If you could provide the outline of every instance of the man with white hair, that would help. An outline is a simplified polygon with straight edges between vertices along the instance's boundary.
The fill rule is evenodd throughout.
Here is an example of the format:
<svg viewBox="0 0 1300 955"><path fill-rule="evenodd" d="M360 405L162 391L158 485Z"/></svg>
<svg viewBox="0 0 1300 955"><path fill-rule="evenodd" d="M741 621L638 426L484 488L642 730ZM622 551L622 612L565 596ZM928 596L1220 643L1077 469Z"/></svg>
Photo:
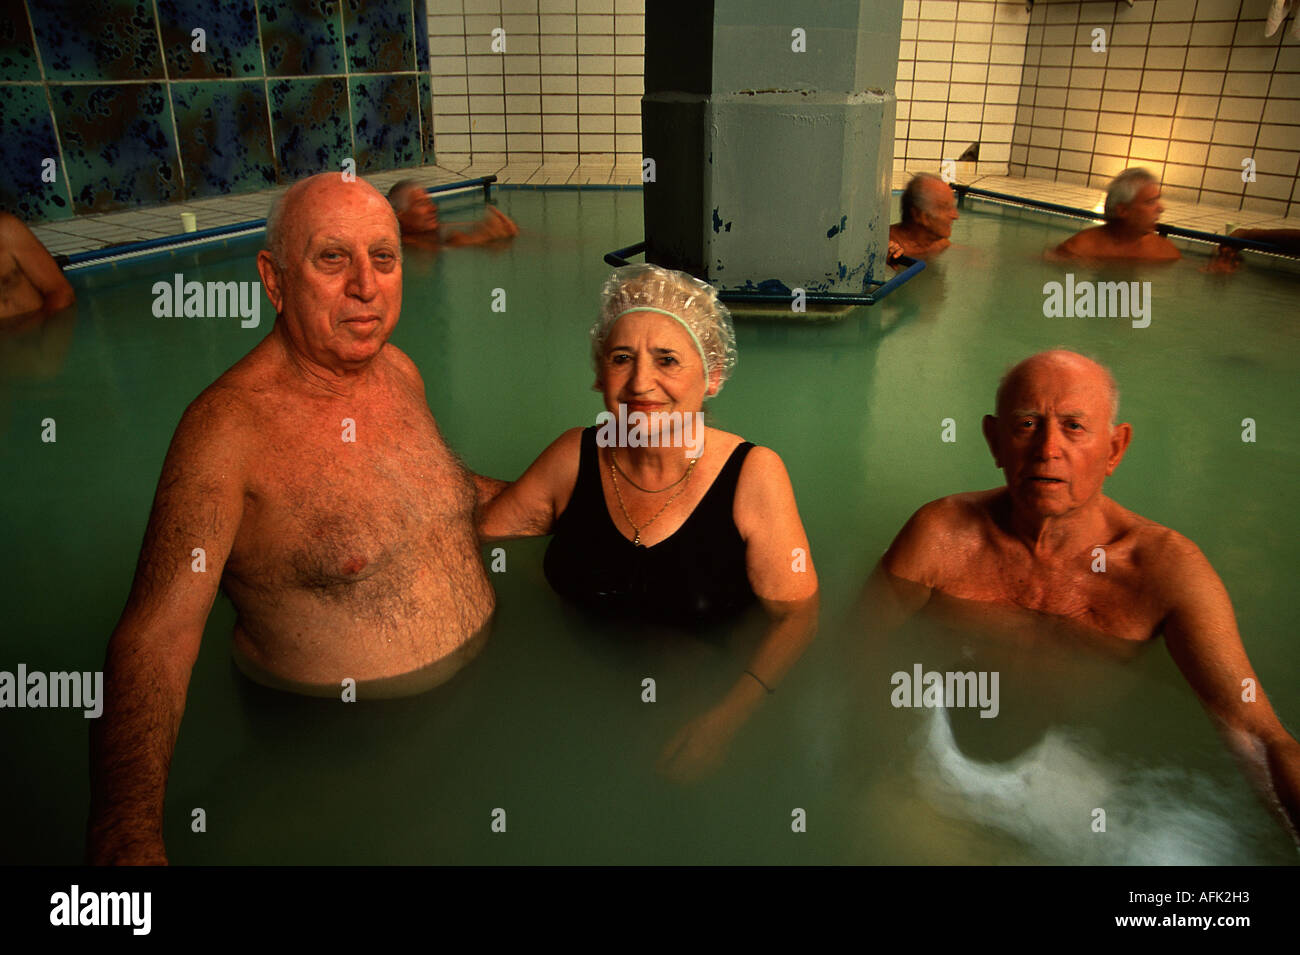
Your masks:
<svg viewBox="0 0 1300 955"><path fill-rule="evenodd" d="M1156 262L1178 260L1182 255L1171 241L1156 233L1156 226L1164 208L1160 201L1161 187L1159 180L1148 170L1136 167L1122 171L1108 186L1104 208L1105 224L1084 230L1062 243L1055 250L1055 256L1070 258Z"/></svg>
<svg viewBox="0 0 1300 955"><path fill-rule="evenodd" d="M959 217L955 195L951 187L940 177L931 173L920 173L913 177L903 192L900 201L901 221L890 226L888 256L891 261L899 257L926 258L947 249L951 244L952 225Z"/></svg>
<svg viewBox="0 0 1300 955"><path fill-rule="evenodd" d="M487 205L484 221L465 228L454 228L440 222L437 205L423 186L414 180L406 179L395 184L388 193L388 199L397 217L404 241L436 248L443 245L457 246L486 244L497 240L511 238L518 234L518 226L495 206Z"/></svg>
<svg viewBox="0 0 1300 955"><path fill-rule="evenodd" d="M474 512L504 485L468 472L443 440L426 400L423 380L411 359L388 342L399 318L402 300L401 244L397 219L385 198L366 182L328 172L294 184L273 209L257 267L277 317L269 334L189 405L177 427L162 470L131 593L108 647L105 712L92 731L88 859L101 863L164 863L163 808L169 765L185 706L189 678L219 585L238 611L232 646L235 661L250 680L283 690L344 700L349 689L357 700L420 692L447 680L481 650L495 599L479 554Z"/></svg>

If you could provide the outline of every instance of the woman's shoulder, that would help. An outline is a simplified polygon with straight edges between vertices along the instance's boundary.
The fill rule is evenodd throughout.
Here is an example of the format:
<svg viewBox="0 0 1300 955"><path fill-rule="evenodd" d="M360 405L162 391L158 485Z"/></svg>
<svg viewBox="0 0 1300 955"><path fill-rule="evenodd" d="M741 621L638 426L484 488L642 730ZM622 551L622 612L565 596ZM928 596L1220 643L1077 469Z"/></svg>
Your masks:
<svg viewBox="0 0 1300 955"><path fill-rule="evenodd" d="M528 470L541 478L549 485L572 483L572 479L577 473L583 438L584 428L576 427L564 431L541 452Z"/></svg>
<svg viewBox="0 0 1300 955"><path fill-rule="evenodd" d="M584 434L591 428L582 426L577 426L566 430L552 443L552 447L558 447L571 448L580 447Z"/></svg>
<svg viewBox="0 0 1300 955"><path fill-rule="evenodd" d="M729 455L737 447L746 442L742 436L712 427L706 427L705 434L705 439L708 445L723 448Z"/></svg>
<svg viewBox="0 0 1300 955"><path fill-rule="evenodd" d="M744 455L738 480L738 490L766 496L766 492L783 490L791 485L783 460L776 451L768 447L747 442L743 437L725 432L717 432L717 437L726 443L729 460L742 445L749 444L748 450Z"/></svg>

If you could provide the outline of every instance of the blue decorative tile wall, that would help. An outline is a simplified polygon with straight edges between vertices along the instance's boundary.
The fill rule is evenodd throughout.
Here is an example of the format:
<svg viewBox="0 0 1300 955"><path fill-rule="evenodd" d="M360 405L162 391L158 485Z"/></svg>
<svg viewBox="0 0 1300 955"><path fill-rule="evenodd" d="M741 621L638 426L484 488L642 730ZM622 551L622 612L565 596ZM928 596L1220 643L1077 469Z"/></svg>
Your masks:
<svg viewBox="0 0 1300 955"><path fill-rule="evenodd" d="M29 0L27 5L44 65L45 79L49 81L133 81L164 78L163 68L152 4L147 0Z"/></svg>
<svg viewBox="0 0 1300 955"><path fill-rule="evenodd" d="M32 40L31 29L24 3L20 0L0 0L0 77L8 81L39 81L41 77Z"/></svg>
<svg viewBox="0 0 1300 955"><path fill-rule="evenodd" d="M59 154L44 85L5 84L0 87L0 165L6 172L0 179L0 207L28 221L68 218L73 215L65 172L57 161ZM47 157L55 159L54 182L45 182L42 175Z"/></svg>
<svg viewBox="0 0 1300 955"><path fill-rule="evenodd" d="M263 70L256 9L253 0L157 0L159 27L169 79L245 78L263 76ZM203 50L196 52L197 39L193 32L201 28Z"/></svg>
<svg viewBox="0 0 1300 955"><path fill-rule="evenodd" d="M267 188L277 183L264 83L256 81L232 82L208 81L172 84L172 93L185 187L186 199Z"/></svg>
<svg viewBox="0 0 1300 955"><path fill-rule="evenodd" d="M359 174L417 165L421 162L419 95L415 75L353 76L349 81L355 144L355 156Z"/></svg>
<svg viewBox="0 0 1300 955"><path fill-rule="evenodd" d="M390 73L415 69L415 53L410 0L342 0L350 72Z"/></svg>
<svg viewBox="0 0 1300 955"><path fill-rule="evenodd" d="M426 74L430 71L429 35L425 29L416 29L415 33L416 47L416 69ZM427 18L425 12L425 3L420 0L414 4L416 23L427 23Z"/></svg>
<svg viewBox="0 0 1300 955"><path fill-rule="evenodd" d="M167 94L164 83L51 86L50 91L75 212L103 212L135 205L161 203L180 196L180 179Z"/></svg>
<svg viewBox="0 0 1300 955"><path fill-rule="evenodd" d="M433 162L432 105L424 0L0 0L0 159L9 175L0 181L0 206L30 222L256 189L341 167L344 159L355 158L359 172L369 172ZM54 158L54 182L41 180L41 158ZM202 29L202 49L196 49L195 29Z"/></svg>
<svg viewBox="0 0 1300 955"><path fill-rule="evenodd" d="M345 72L345 57L339 9L336 0L264 0L259 4L262 42L268 76L340 74Z"/></svg>
<svg viewBox="0 0 1300 955"><path fill-rule="evenodd" d="M352 142L348 119L348 90L345 78L332 78L280 80L269 84L272 128L281 174L285 181L292 181L326 170L341 170L343 160L352 156Z"/></svg>
<svg viewBox="0 0 1300 955"><path fill-rule="evenodd" d="M418 75L420 91L421 135L422 149L428 163L432 163L434 155L434 138L432 85L430 76L426 73Z"/></svg>

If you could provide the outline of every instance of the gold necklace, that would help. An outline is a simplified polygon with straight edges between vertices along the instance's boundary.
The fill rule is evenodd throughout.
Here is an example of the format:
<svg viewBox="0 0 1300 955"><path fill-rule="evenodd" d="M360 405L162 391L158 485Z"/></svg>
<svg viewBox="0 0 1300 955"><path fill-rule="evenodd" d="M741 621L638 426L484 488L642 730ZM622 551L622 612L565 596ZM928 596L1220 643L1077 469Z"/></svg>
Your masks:
<svg viewBox="0 0 1300 955"><path fill-rule="evenodd" d="M689 466L678 479L661 489L653 490L645 488L633 481L627 473L623 471L621 467L617 465L616 449L611 448L611 459L614 465L625 480L635 488L645 493L650 494L662 493L672 488L685 479L690 472Z"/></svg>
<svg viewBox="0 0 1300 955"><path fill-rule="evenodd" d="M613 462L613 453L611 450L611 478L618 502L626 520L634 530L634 538L632 542L636 547L645 547L640 542L640 531L649 525L660 516L673 501L684 491L690 475L699 457L692 458L683 476L676 483L682 483L681 488L668 499L655 515L643 524L639 526L634 523L631 518L621 494L617 477L618 470Z"/></svg>

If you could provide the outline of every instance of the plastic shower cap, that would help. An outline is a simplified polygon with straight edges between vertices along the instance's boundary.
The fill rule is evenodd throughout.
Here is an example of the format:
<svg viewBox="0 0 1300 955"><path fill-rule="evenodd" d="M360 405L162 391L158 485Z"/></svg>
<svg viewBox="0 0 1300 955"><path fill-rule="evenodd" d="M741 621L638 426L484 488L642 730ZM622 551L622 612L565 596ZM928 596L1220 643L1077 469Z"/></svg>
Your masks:
<svg viewBox="0 0 1300 955"><path fill-rule="evenodd" d="M606 281L602 289L599 316L591 331L593 361L598 373L604 356L608 336L620 317L629 312L647 310L667 315L677 320L690 334L703 361L706 377L718 373L720 391L737 360L734 332L729 311L719 300L713 287L683 272L670 270L651 264L636 264L617 268Z"/></svg>

